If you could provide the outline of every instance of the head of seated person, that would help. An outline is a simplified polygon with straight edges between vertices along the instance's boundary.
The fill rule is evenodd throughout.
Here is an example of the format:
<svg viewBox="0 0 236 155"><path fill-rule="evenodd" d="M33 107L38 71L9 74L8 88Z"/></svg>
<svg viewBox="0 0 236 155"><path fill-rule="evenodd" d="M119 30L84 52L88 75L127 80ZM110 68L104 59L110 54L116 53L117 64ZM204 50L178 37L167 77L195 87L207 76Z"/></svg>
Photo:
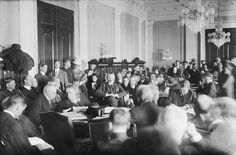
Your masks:
<svg viewBox="0 0 236 155"><path fill-rule="evenodd" d="M128 110L119 108L120 109L116 109L112 110L109 116L109 130L112 136L113 133L114 134L118 134L122 137L116 137L114 138L119 138L119 140L123 141L127 139L128 138L126 134L126 133L130 126L130 114ZM112 138L114 137L110 137Z"/></svg>
<svg viewBox="0 0 236 155"><path fill-rule="evenodd" d="M146 102L148 103L144 106L139 106L132 109L131 114L132 119L137 126L138 133L139 132L143 130L146 130L148 128L152 128L156 126L160 111L163 110L159 107L156 107L158 106L152 104L152 102Z"/></svg>
<svg viewBox="0 0 236 155"><path fill-rule="evenodd" d="M140 85L137 89L136 91L137 99L140 104L141 105L147 102L152 102L153 104L157 104L157 101L159 97L159 91L157 86L151 85Z"/></svg>
<svg viewBox="0 0 236 155"><path fill-rule="evenodd" d="M7 90L12 91L15 89L16 85L15 80L11 78L7 78L3 81L5 81L5 86Z"/></svg>
<svg viewBox="0 0 236 155"><path fill-rule="evenodd" d="M182 95L184 95L188 93L190 88L190 82L188 80L184 80L180 82L180 91Z"/></svg>
<svg viewBox="0 0 236 155"><path fill-rule="evenodd" d="M236 140L235 142L236 134L236 119L227 119L225 120L217 125L217 126L210 135L208 139L209 141L209 150L216 150L213 152L223 152L226 154L235 154L236 150Z"/></svg>
<svg viewBox="0 0 236 155"><path fill-rule="evenodd" d="M200 93L197 99L197 101L194 107L195 115L202 115L207 113L211 106L212 106L213 102L212 98L207 95L201 94Z"/></svg>
<svg viewBox="0 0 236 155"><path fill-rule="evenodd" d="M107 79L109 84L113 84L115 81L115 74L114 73L110 73L107 75Z"/></svg>
<svg viewBox="0 0 236 155"><path fill-rule="evenodd" d="M80 103L80 95L81 91L80 91L79 87L78 87L75 85L70 85L68 86L67 86L66 90L68 98L73 104L75 106L79 106L77 105L78 103L79 101Z"/></svg>
<svg viewBox="0 0 236 155"><path fill-rule="evenodd" d="M57 93L57 89L55 85L51 84L47 84L44 88L43 91L44 97L45 95L48 99L49 100L51 101L56 97Z"/></svg>
<svg viewBox="0 0 236 155"><path fill-rule="evenodd" d="M205 83L209 83L213 82L213 75L211 73L207 73L204 75L204 79Z"/></svg>
<svg viewBox="0 0 236 155"><path fill-rule="evenodd" d="M207 121L208 119L211 123L212 124L208 127L213 130L217 127L218 124L227 119L236 119L236 101L233 99L229 97L222 97L214 99L214 102L209 109L207 115Z"/></svg>
<svg viewBox="0 0 236 155"><path fill-rule="evenodd" d="M48 84L54 85L57 89L60 89L60 79L57 77L55 76L51 78L50 79L48 82Z"/></svg>
<svg viewBox="0 0 236 155"><path fill-rule="evenodd" d="M163 109L160 113L158 119L157 128L160 133L164 135L165 135L167 140L170 140L178 145L180 145L183 137L187 128L187 116L186 112L179 107L176 106L172 104Z"/></svg>
<svg viewBox="0 0 236 155"><path fill-rule="evenodd" d="M34 85L33 81L33 77L31 75L27 75L23 77L24 85L24 86L33 87Z"/></svg>
<svg viewBox="0 0 236 155"><path fill-rule="evenodd" d="M24 95L20 93L17 93L10 97L6 98L3 102L3 109L6 111L10 112L14 118L19 118L19 117L25 109L27 105L25 102L24 97Z"/></svg>

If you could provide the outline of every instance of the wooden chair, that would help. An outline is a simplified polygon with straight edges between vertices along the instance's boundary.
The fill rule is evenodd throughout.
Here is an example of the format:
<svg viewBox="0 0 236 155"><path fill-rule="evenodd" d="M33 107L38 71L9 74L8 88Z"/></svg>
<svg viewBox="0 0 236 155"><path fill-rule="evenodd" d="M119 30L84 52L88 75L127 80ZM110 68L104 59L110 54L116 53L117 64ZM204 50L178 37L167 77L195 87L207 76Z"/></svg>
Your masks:
<svg viewBox="0 0 236 155"><path fill-rule="evenodd" d="M45 138L48 143L52 145L58 153L63 154L68 154L81 153L85 151L89 143L90 145L90 140L86 139L76 139L75 137L73 125L71 120L67 117L55 112L49 112L47 113L41 113L40 115Z"/></svg>
<svg viewBox="0 0 236 155"><path fill-rule="evenodd" d="M96 146L97 142L100 141L106 141L108 136L109 127L108 123L109 123L107 119L103 119L101 120L90 120L89 123L89 132L91 143L94 146Z"/></svg>

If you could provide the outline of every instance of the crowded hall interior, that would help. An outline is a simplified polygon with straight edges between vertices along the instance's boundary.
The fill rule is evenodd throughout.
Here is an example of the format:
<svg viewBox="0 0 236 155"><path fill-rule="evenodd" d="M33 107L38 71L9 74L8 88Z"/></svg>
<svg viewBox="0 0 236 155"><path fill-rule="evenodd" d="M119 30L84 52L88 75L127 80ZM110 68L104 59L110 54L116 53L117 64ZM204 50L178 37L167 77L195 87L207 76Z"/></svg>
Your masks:
<svg viewBox="0 0 236 155"><path fill-rule="evenodd" d="M0 0L0 148L0 155L236 155L236 27L236 0Z"/></svg>

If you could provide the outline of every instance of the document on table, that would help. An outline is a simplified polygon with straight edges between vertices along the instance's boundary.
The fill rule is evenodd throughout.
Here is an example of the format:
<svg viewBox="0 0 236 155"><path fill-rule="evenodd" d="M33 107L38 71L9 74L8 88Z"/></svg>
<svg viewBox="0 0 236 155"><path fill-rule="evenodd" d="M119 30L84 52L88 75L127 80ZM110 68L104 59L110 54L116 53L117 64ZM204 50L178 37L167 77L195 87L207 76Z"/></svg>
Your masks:
<svg viewBox="0 0 236 155"><path fill-rule="evenodd" d="M77 120L83 120L87 119L87 117L81 113L79 113L75 111L71 112L60 113L63 115L69 117L72 121Z"/></svg>
<svg viewBox="0 0 236 155"><path fill-rule="evenodd" d="M50 149L54 149L53 146L49 144L42 139L38 137L29 137L28 139L29 141L32 146L36 146L41 152L41 150Z"/></svg>

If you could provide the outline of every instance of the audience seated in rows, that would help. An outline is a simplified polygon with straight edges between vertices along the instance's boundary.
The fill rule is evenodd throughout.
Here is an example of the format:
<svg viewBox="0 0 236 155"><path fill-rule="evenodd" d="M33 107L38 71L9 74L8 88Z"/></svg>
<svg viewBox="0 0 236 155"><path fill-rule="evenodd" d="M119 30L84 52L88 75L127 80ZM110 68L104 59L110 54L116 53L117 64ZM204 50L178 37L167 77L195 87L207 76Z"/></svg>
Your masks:
<svg viewBox="0 0 236 155"><path fill-rule="evenodd" d="M119 106L123 106L124 104L121 99L125 94L125 92L124 90L119 84L115 83L115 76L112 72L111 74L108 74L108 82L104 83L103 82L99 88L98 88L96 92L96 96L100 98L104 98L104 100L103 100L105 105L117 107Z"/></svg>

